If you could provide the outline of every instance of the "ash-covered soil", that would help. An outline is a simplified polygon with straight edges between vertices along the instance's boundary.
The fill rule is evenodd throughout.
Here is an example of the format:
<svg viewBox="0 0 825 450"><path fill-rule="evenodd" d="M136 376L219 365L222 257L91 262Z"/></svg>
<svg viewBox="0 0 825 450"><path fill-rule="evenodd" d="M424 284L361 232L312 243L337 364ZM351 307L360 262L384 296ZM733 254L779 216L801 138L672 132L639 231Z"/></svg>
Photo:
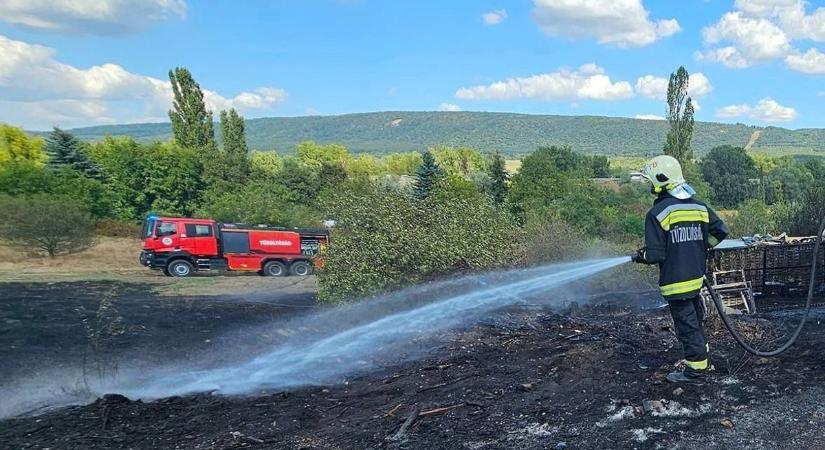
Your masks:
<svg viewBox="0 0 825 450"><path fill-rule="evenodd" d="M347 379L336 385L311 387L244 397L228 397L205 394L146 402L109 395L88 405L68 407L36 416L0 421L0 448L108 449L125 448L237 449L242 448L304 449L391 449L716 448L825 448L825 347L825 309L818 307L797 346L783 356L769 360L745 356L716 322L708 324L715 368L711 382L701 386L674 386L662 380L681 356L666 309L630 310L616 305L573 309L562 314L541 309L511 309L470 328L453 332L423 360L400 363L387 362L383 370ZM209 302L192 301L188 307L194 324L177 330L178 335L194 334L191 345L202 340L201 329L217 334L221 328L267 320L265 310L277 315L263 300L226 310L216 306ZM799 311L774 311L740 324L754 342L772 340L798 321ZM125 334L120 348L145 351L153 345L136 344ZM0 333L4 361L11 334L22 332L18 328ZM125 302L118 310L127 324L134 323ZM61 314L51 314L52 320L61 321ZM171 311L154 307L162 315Z"/></svg>

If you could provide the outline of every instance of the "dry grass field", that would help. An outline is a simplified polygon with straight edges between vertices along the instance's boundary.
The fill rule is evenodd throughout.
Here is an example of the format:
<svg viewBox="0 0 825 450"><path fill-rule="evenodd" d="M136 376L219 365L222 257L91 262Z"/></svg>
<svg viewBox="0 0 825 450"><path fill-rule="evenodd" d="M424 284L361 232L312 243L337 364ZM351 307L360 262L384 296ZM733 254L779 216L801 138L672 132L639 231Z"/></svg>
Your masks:
<svg viewBox="0 0 825 450"><path fill-rule="evenodd" d="M150 270L139 264L138 257L142 244L138 239L101 237L92 248L78 253L50 258L27 254L4 246L0 246L0 283L17 282L35 283L40 282L49 283L87 281L116 281L150 285L155 292L161 295L187 295L202 296L236 294L251 294L268 292L275 286L282 288L286 285L298 284L307 288L314 288L316 282L315 277L289 277L277 280L254 273L226 273L202 275L181 279L167 277L158 271Z"/></svg>
<svg viewBox="0 0 825 450"><path fill-rule="evenodd" d="M134 277L142 275L151 275L147 270L139 265L138 260L141 244L139 240L126 238L111 238L101 237L92 248L78 253L50 258L33 255L0 245L0 281L37 281L42 277L44 282L52 278L58 278L62 281L68 281L64 278L102 279L124 277Z"/></svg>

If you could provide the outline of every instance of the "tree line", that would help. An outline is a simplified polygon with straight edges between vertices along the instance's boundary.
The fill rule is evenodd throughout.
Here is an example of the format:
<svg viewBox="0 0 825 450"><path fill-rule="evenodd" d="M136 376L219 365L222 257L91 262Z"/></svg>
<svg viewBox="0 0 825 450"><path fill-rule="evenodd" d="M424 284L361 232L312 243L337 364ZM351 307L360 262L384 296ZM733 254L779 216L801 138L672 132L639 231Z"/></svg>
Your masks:
<svg viewBox="0 0 825 450"><path fill-rule="evenodd" d="M623 251L638 245L651 197L645 184L607 178L612 173L607 157L583 155L568 146L541 146L522 159L519 171L510 174L500 153L483 154L466 147L435 146L424 151L386 154L354 154L342 145L302 142L289 155L248 150L244 118L234 109L218 112L221 140L216 139L212 112L207 109L200 86L184 67L169 72L175 98L168 115L175 135L170 141L142 144L128 137L111 137L85 144L67 131L56 128L44 139L30 136L17 128L0 124L0 206L10 216L0 226L3 241L54 256L89 247L95 233L113 235L136 235L136 225L148 214L207 217L226 222L265 223L284 226L318 226L326 219L336 220L325 268L320 273L320 299L335 301L361 297L450 273L567 259L595 246ZM735 229L751 232L785 227L792 232L807 231L808 218L822 213L822 162L754 157L741 148L720 145L699 162L694 158L691 143L694 122L686 69L680 68L670 78L668 92L669 130L662 151L681 160L688 181L715 206L741 209L734 219Z"/></svg>

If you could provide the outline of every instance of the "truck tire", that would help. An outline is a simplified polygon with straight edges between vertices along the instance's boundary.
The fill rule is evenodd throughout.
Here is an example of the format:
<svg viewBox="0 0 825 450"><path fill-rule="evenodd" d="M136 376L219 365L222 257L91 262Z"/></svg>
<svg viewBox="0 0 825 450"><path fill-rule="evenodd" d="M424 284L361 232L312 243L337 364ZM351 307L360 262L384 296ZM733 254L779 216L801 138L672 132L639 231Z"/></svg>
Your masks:
<svg viewBox="0 0 825 450"><path fill-rule="evenodd" d="M281 277L287 275L287 268L282 262L278 261L268 261L263 267L263 275L266 276Z"/></svg>
<svg viewBox="0 0 825 450"><path fill-rule="evenodd" d="M290 275L301 276L307 276L312 274L314 269L311 263L307 261L300 260L292 263L289 269Z"/></svg>
<svg viewBox="0 0 825 450"><path fill-rule="evenodd" d="M167 266L166 271L173 277L187 277L191 275L194 269L192 264L185 260L180 259L170 262Z"/></svg>

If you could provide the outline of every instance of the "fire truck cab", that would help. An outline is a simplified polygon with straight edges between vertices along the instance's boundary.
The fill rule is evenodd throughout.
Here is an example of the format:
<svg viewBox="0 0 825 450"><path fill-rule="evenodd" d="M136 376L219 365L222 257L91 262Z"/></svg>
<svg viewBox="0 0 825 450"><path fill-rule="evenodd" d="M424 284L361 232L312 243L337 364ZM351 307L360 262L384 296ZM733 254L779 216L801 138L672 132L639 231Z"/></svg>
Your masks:
<svg viewBox="0 0 825 450"><path fill-rule="evenodd" d="M289 229L264 225L254 225L219 223L209 219L180 218L149 216L144 223L143 234L143 249L140 255L141 264L152 269L162 270L167 276L186 277L197 271L254 271L266 276L309 275L323 262L318 256L329 241L329 231L325 229Z"/></svg>

